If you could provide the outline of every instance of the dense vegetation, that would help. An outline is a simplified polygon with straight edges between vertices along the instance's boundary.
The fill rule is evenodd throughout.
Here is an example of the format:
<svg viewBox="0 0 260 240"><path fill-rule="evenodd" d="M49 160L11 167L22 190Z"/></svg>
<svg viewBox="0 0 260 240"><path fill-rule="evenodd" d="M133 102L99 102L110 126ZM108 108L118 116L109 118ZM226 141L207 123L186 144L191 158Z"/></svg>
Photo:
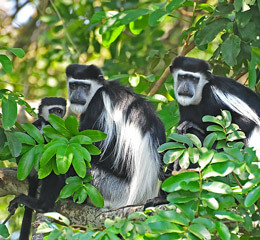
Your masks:
<svg viewBox="0 0 260 240"><path fill-rule="evenodd" d="M124 239L254 239L260 238L259 222L260 171L255 164L258 160L253 149L243 147L242 143L233 141L243 138L243 134L232 122L230 114L224 110L221 116L207 116L202 120L212 122L211 133L202 143L192 135L182 136L175 133L178 120L178 110L173 91L173 83L168 66L176 55L186 55L208 60L212 66L214 74L231 77L259 93L260 43L260 2L255 0L213 1L187 1L183 0L165 1L96 1L45 0L32 2L17 3L14 12L8 15L0 11L1 22L0 31L0 62L2 66L0 70L0 102L2 109L0 135L0 167L6 167L15 165L13 158L18 157L25 160L18 168L18 179L24 179L33 165L36 169L42 152L46 165L54 161L53 155L66 156L66 152L58 152L45 153L47 148L38 132L28 123L21 125L17 121L17 104L24 106L29 113L33 114L32 107L23 100L39 99L46 96L66 96L65 67L70 63L93 63L101 67L108 79L119 79L122 83L133 87L135 92L145 95L153 102L166 128L168 139L172 139L176 142L163 144L158 150L164 152L164 161L166 165L179 158L182 167L187 168L190 162L198 162L199 172L183 172L170 177L162 184L162 188L169 193L168 200L173 204L166 210L148 210L156 213L152 216L146 213L135 213L126 219L105 220L105 229L93 229L89 227L85 234L69 227L62 227L51 232L48 239L87 239L93 237L97 239L119 239L120 234ZM68 142L77 143L76 137L81 139L88 151L78 163L87 165L91 154L98 154L99 149L94 149L92 143L105 136L100 132L83 134L78 133L76 120L72 116L73 126L67 120L51 119L52 126L45 130L49 145L62 144L65 150ZM35 8L35 12L27 22L17 28L15 24L18 14L31 3ZM78 167L78 177L69 183L88 184L89 179ZM40 177L44 177L52 170L62 173L68 169L69 162L57 170L49 166L41 171ZM0 216L1 220L7 216L6 210L9 198L1 200L0 207L4 214ZM17 217L10 220L10 232L17 230ZM210 147L216 142L222 151L218 152ZM0 224L0 234L8 236L4 226ZM88 187L89 196L98 194L92 188ZM79 190L75 199L83 200ZM22 132L13 131L14 125ZM57 139L62 135L67 141ZM32 152L36 153L34 158L30 158ZM24 129L29 135L21 134ZM79 143L76 147L82 151Z"/></svg>

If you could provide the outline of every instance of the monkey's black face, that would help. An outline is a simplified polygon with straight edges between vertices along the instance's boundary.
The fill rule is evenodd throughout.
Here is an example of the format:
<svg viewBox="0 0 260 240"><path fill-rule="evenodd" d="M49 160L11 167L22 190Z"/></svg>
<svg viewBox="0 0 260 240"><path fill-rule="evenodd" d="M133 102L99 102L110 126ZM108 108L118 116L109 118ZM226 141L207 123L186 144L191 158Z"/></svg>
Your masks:
<svg viewBox="0 0 260 240"><path fill-rule="evenodd" d="M102 84L94 80L89 80L77 79L69 78L68 81L69 101L70 99L71 107L72 111L76 113L76 114L80 114L84 112L87 108L89 103L96 92L99 88L103 86Z"/></svg>
<svg viewBox="0 0 260 240"><path fill-rule="evenodd" d="M49 114L54 114L62 118L64 117L64 110L63 109L58 107L53 107L55 108L50 108L49 110Z"/></svg>
<svg viewBox="0 0 260 240"><path fill-rule="evenodd" d="M51 105L43 106L40 113L38 114L46 120L44 121L48 121L49 114L54 114L62 118L63 118L66 112L66 106L60 105L56 104L58 105Z"/></svg>
<svg viewBox="0 0 260 240"><path fill-rule="evenodd" d="M203 74L196 72L190 72L179 69L173 69L172 72L174 80L174 89L176 98L179 104L183 106L194 105L196 105L200 103L202 96L202 92L204 85L208 82L204 76Z"/></svg>

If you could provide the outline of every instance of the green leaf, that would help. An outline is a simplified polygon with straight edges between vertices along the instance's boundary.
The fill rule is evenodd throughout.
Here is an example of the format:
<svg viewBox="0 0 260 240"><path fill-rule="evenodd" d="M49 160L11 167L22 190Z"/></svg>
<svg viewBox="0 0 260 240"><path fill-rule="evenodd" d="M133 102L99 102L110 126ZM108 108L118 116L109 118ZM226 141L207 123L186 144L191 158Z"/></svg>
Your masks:
<svg viewBox="0 0 260 240"><path fill-rule="evenodd" d="M188 191L184 191L180 190L181 191L176 191L168 194L167 196L167 200L172 203L185 203L193 201L197 201L198 199L198 193L193 193Z"/></svg>
<svg viewBox="0 0 260 240"><path fill-rule="evenodd" d="M184 151L182 155L179 159L179 164L182 169L186 169L188 168L190 163L189 158L189 152L188 150L184 150Z"/></svg>
<svg viewBox="0 0 260 240"><path fill-rule="evenodd" d="M208 194L203 194L205 195L201 196L201 200L202 198L204 205L206 202L206 205L210 208L214 210L217 210L219 208L219 204L217 200L215 200L217 199Z"/></svg>
<svg viewBox="0 0 260 240"><path fill-rule="evenodd" d="M183 0L173 0L175 1L171 1L166 7L166 11L169 13L175 10L181 6L181 4L185 1Z"/></svg>
<svg viewBox="0 0 260 240"><path fill-rule="evenodd" d="M82 182L72 182L74 183L70 183L64 186L60 193L60 198L67 198L73 195L73 193L82 187Z"/></svg>
<svg viewBox="0 0 260 240"><path fill-rule="evenodd" d="M51 126L49 125L45 126L44 125L43 130L44 136L49 138L52 139L59 138L63 138L65 137L61 134Z"/></svg>
<svg viewBox="0 0 260 240"><path fill-rule="evenodd" d="M234 0L234 7L236 11L236 12L240 11L241 7L242 9L243 4L243 0Z"/></svg>
<svg viewBox="0 0 260 240"><path fill-rule="evenodd" d="M123 12L121 12L120 21L121 24L126 25L133 21L137 20L139 17L145 15L149 13L151 11L148 9L144 9L141 8L137 9L133 9L127 10Z"/></svg>
<svg viewBox="0 0 260 240"><path fill-rule="evenodd" d="M182 144L177 142L168 142L163 144L158 148L158 152L160 153L165 151L169 149L181 149L186 147Z"/></svg>
<svg viewBox="0 0 260 240"><path fill-rule="evenodd" d="M72 147L65 144L60 144L58 148L56 154L56 162L58 170L61 174L65 174L68 170L71 165L73 157L74 152Z"/></svg>
<svg viewBox="0 0 260 240"><path fill-rule="evenodd" d="M243 217L239 216L240 215L233 213L235 212L227 211L218 211L214 214L218 219L222 220L223 219L227 219L233 221L240 222L244 222L244 221Z"/></svg>
<svg viewBox="0 0 260 240"><path fill-rule="evenodd" d="M78 203L79 204L80 204L86 201L88 194L88 193L85 187L81 187L81 188L77 190L74 194L73 199L73 201Z"/></svg>
<svg viewBox="0 0 260 240"><path fill-rule="evenodd" d="M182 182L186 182L187 183L193 181L198 181L199 179L199 174L194 172L182 172L168 178L162 183L162 189L167 192L171 192L176 191L181 189L180 185Z"/></svg>
<svg viewBox="0 0 260 240"><path fill-rule="evenodd" d="M47 164L56 153L57 152L59 148L62 144L58 143L54 144L50 143L46 145L45 144L44 151L40 160L40 165L41 167Z"/></svg>
<svg viewBox="0 0 260 240"><path fill-rule="evenodd" d="M153 11L149 17L149 24L152 28L153 27L157 25L162 21L164 16L167 15L168 15L168 13L161 9L158 9L154 11L154 13Z"/></svg>
<svg viewBox="0 0 260 240"><path fill-rule="evenodd" d="M198 223L203 225L211 232L213 232L216 228L215 223L211 220L209 218L203 217L198 217L200 218L196 218L191 222L196 223Z"/></svg>
<svg viewBox="0 0 260 240"><path fill-rule="evenodd" d="M104 200L102 196L99 192L95 187L88 183L85 185L87 190L88 195L90 198L93 204L98 207L103 207L104 205Z"/></svg>
<svg viewBox="0 0 260 240"><path fill-rule="evenodd" d="M169 135L169 139L170 138L175 141L186 144L190 147L193 147L192 141L186 136L185 135L181 135L176 133L172 133Z"/></svg>
<svg viewBox="0 0 260 240"><path fill-rule="evenodd" d="M0 54L0 63L1 63L3 68L6 73L11 73L12 69L13 65L12 67L12 62L10 60L6 55Z"/></svg>
<svg viewBox="0 0 260 240"><path fill-rule="evenodd" d="M46 164L43 166L41 166L38 172L38 178L41 179L45 178L46 177L52 172L53 168L53 162L55 161L48 161L47 164Z"/></svg>
<svg viewBox="0 0 260 240"><path fill-rule="evenodd" d="M201 155L198 161L199 164L201 168L202 169L210 163L215 153L213 150L208 150L210 151L207 151Z"/></svg>
<svg viewBox="0 0 260 240"><path fill-rule="evenodd" d="M108 47L116 40L121 33L125 27L125 25L121 25L118 27L116 27L109 31L106 31L106 32L102 34L102 42L103 46Z"/></svg>
<svg viewBox="0 0 260 240"><path fill-rule="evenodd" d="M73 137L72 137L69 142L71 143L86 144L91 144L92 142L91 138L84 135L78 135Z"/></svg>
<svg viewBox="0 0 260 240"><path fill-rule="evenodd" d="M23 49L21 48L17 48L5 47L1 47L0 49L5 49L10 51L15 55L20 58L23 58L25 55L25 53Z"/></svg>
<svg viewBox="0 0 260 240"><path fill-rule="evenodd" d="M91 24L95 24L95 23L99 22L108 17L107 14L107 12L103 11L99 11L101 12L95 12L92 17L91 20Z"/></svg>
<svg viewBox="0 0 260 240"><path fill-rule="evenodd" d="M89 145L85 145L85 147L91 155L97 155L101 154L101 152L96 146L92 144L87 144Z"/></svg>
<svg viewBox="0 0 260 240"><path fill-rule="evenodd" d="M129 28L132 33L136 35L140 34L143 30L144 29L146 28L148 24L148 20L149 16L147 15L143 15L145 16L141 16L136 20L129 23Z"/></svg>
<svg viewBox="0 0 260 240"><path fill-rule="evenodd" d="M235 164L232 162L220 162L222 163L218 163L212 164L210 165L205 168L202 175L204 179L211 177L220 176L226 176L231 173L234 169L235 168Z"/></svg>
<svg viewBox="0 0 260 240"><path fill-rule="evenodd" d="M170 150L165 153L163 157L163 160L165 164L169 164L174 162L175 161L183 154L184 150L185 149L172 149L174 150Z"/></svg>
<svg viewBox="0 0 260 240"><path fill-rule="evenodd" d="M108 135L100 131L96 130L85 130L83 131L82 131L78 134L83 135L84 135L91 138L92 142L98 142L104 140L107 136Z"/></svg>
<svg viewBox="0 0 260 240"><path fill-rule="evenodd" d="M189 220L181 214L176 212L177 211L171 210L167 210L169 211L163 211L159 212L159 214L158 215L164 219L170 222L176 223L180 225L183 225L188 226L189 224Z"/></svg>
<svg viewBox="0 0 260 240"><path fill-rule="evenodd" d="M71 136L70 132L66 129L65 125L65 121L61 118L54 114L50 114L48 118L48 119L50 123L53 127L56 130L61 134L67 138L71 137Z"/></svg>
<svg viewBox="0 0 260 240"><path fill-rule="evenodd" d="M10 152L13 157L18 157L20 154L22 149L22 145L18 138L17 138L15 134L12 133L14 132L5 132L5 133L7 140L7 144L9 148Z"/></svg>
<svg viewBox="0 0 260 240"><path fill-rule="evenodd" d="M70 224L70 220L66 217L57 212L50 212L42 214L46 217L53 219L58 222L62 223L67 226L71 225Z"/></svg>
<svg viewBox="0 0 260 240"><path fill-rule="evenodd" d="M224 131L222 127L218 125L211 125L207 127L207 131L215 131L213 132L218 131L223 132Z"/></svg>
<svg viewBox="0 0 260 240"><path fill-rule="evenodd" d="M0 129L0 151L1 153L5 145L5 143L7 140L7 138L6 138L4 130L1 128Z"/></svg>
<svg viewBox="0 0 260 240"><path fill-rule="evenodd" d="M7 130L14 126L15 123L17 118L17 105L14 99L13 100L9 94L8 99L4 98L2 100L2 123L5 130Z"/></svg>
<svg viewBox="0 0 260 240"><path fill-rule="evenodd" d="M206 191L222 194L228 194L232 193L232 190L230 186L226 184L221 182L218 182L214 181L216 182L211 182L205 183L202 185L202 189L206 190Z"/></svg>
<svg viewBox="0 0 260 240"><path fill-rule="evenodd" d="M42 144L37 145L35 147L34 158L33 165L37 172L39 170L40 166L40 160L43 153L44 145Z"/></svg>
<svg viewBox="0 0 260 240"><path fill-rule="evenodd" d="M161 221L158 221L149 223L148 224L149 227L153 233L161 233L159 234L166 233L183 233L184 231L181 227L174 223Z"/></svg>
<svg viewBox="0 0 260 240"><path fill-rule="evenodd" d="M245 207L249 207L255 203L260 197L260 186L257 186L257 187L250 191L246 197L244 203Z"/></svg>
<svg viewBox="0 0 260 240"><path fill-rule="evenodd" d="M224 128L224 125L222 121L218 118L213 116L207 115L203 117L202 120L204 122L211 122L215 123L219 125L223 128Z"/></svg>
<svg viewBox="0 0 260 240"><path fill-rule="evenodd" d="M193 224L188 227L188 229L189 231L196 236L201 239L206 239L210 240L211 239L211 235L205 226L201 224Z"/></svg>
<svg viewBox="0 0 260 240"><path fill-rule="evenodd" d="M71 115L69 116L65 119L65 127L69 130L72 135L78 135L79 133L79 129L78 131L79 124L76 117Z"/></svg>
<svg viewBox="0 0 260 240"><path fill-rule="evenodd" d="M3 238L8 238L10 234L9 233L7 228L4 224L0 224L0 236L5 237Z"/></svg>
<svg viewBox="0 0 260 240"><path fill-rule="evenodd" d="M88 162L92 161L91 160L91 156L87 149L83 147L79 144L75 143L69 144L72 146L78 151L80 152L84 159Z"/></svg>
<svg viewBox="0 0 260 240"><path fill-rule="evenodd" d="M22 180L26 179L29 174L30 173L33 166L34 158L34 156L35 148L33 147L20 158L18 165L17 172L17 176L18 180Z"/></svg>
<svg viewBox="0 0 260 240"><path fill-rule="evenodd" d="M22 127L34 140L35 138L36 142L43 144L44 143L44 139L41 133L38 128L33 125L34 124L28 123L24 123L23 125L22 123Z"/></svg>
<svg viewBox="0 0 260 240"><path fill-rule="evenodd" d="M186 136L190 139L194 146L198 147L199 149L202 145L200 140L196 135L192 134L186 134Z"/></svg>
<svg viewBox="0 0 260 240"><path fill-rule="evenodd" d="M229 240L231 239L231 235L228 228L224 223L217 221L215 222L217 231L219 236L221 239L222 240Z"/></svg>
<svg viewBox="0 0 260 240"><path fill-rule="evenodd" d="M224 60L229 66L233 66L237 64L237 57L240 51L240 47L241 41L239 37L235 35L232 35L224 41L221 46L222 55L224 59Z"/></svg>
<svg viewBox="0 0 260 240"><path fill-rule="evenodd" d="M252 53L251 55L251 59L252 60L248 61L248 71L249 75L248 76L249 86L251 89L255 87L257 79L256 66L256 62L255 57Z"/></svg>
<svg viewBox="0 0 260 240"><path fill-rule="evenodd" d="M229 19L225 18L219 18L208 24L196 33L194 39L196 45L199 46L210 43L216 37L218 33L222 31L230 21Z"/></svg>
<svg viewBox="0 0 260 240"><path fill-rule="evenodd" d="M213 145L217 139L217 134L214 132L212 133L208 135L207 135L203 142L203 146L207 148L207 149L211 149Z"/></svg>
<svg viewBox="0 0 260 240"><path fill-rule="evenodd" d="M22 132L13 132L13 133L18 139L21 143L31 145L33 146L37 144L36 143L33 138L29 136L29 135Z"/></svg>
<svg viewBox="0 0 260 240"><path fill-rule="evenodd" d="M72 164L74 169L79 177L84 178L86 175L86 170L87 168L84 160L83 157L77 149L78 148L76 148L72 146L73 154Z"/></svg>

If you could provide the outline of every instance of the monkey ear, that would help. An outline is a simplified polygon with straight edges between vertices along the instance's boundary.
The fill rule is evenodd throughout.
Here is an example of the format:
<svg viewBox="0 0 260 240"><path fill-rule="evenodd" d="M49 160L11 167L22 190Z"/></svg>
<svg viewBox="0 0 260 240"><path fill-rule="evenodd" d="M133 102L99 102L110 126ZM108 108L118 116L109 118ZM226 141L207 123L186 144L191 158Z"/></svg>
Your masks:
<svg viewBox="0 0 260 240"><path fill-rule="evenodd" d="M171 64L170 66L169 69L170 67L170 72L173 73L173 66Z"/></svg>

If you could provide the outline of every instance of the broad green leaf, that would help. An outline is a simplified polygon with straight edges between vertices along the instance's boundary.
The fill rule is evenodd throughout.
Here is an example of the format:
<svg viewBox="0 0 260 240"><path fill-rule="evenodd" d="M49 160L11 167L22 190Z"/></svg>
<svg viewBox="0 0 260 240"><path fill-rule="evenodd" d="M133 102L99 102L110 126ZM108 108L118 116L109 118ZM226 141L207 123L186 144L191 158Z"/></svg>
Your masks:
<svg viewBox="0 0 260 240"><path fill-rule="evenodd" d="M18 165L17 172L17 176L18 180L22 180L26 179L26 178L29 174L30 173L33 166L34 156L35 148L33 147L20 158Z"/></svg>
<svg viewBox="0 0 260 240"><path fill-rule="evenodd" d="M231 235L227 226L222 222L217 221L215 222L217 231L219 236L221 239L222 240L229 240L231 239Z"/></svg>
<svg viewBox="0 0 260 240"><path fill-rule="evenodd" d="M71 183L64 186L60 193L60 198L67 198L73 195L73 193L82 187L82 182L73 182L75 183Z"/></svg>
<svg viewBox="0 0 260 240"><path fill-rule="evenodd" d="M62 144L58 143L54 144L47 144L44 149L44 151L40 160L40 166L42 167L47 164L56 153Z"/></svg>
<svg viewBox="0 0 260 240"><path fill-rule="evenodd" d="M7 132L6 130L5 134L7 139L7 144L9 148L10 152L11 153L13 157L18 157L20 154L22 150L22 145L18 138L12 133L14 132Z"/></svg>
<svg viewBox="0 0 260 240"><path fill-rule="evenodd" d="M195 223L197 224L193 224L189 226L188 225L188 229L189 231L200 239L204 239L209 240L211 239L211 235L205 226L201 224Z"/></svg>
<svg viewBox="0 0 260 240"><path fill-rule="evenodd" d="M163 144L158 148L158 152L160 153L166 151L164 150L173 149L181 149L186 147L182 144L177 142L168 142Z"/></svg>
<svg viewBox="0 0 260 240"><path fill-rule="evenodd" d="M218 118L213 116L207 115L203 117L202 120L204 122L211 122L215 123L219 125L223 128L224 128L224 125L222 121Z"/></svg>
<svg viewBox="0 0 260 240"><path fill-rule="evenodd" d="M3 68L6 73L11 73L12 71L12 66L13 68L12 63L10 60L6 55L0 54L0 63L1 63Z"/></svg>
<svg viewBox="0 0 260 240"><path fill-rule="evenodd" d="M182 155L179 159L179 164L182 169L186 169L188 168L190 163L189 160L189 152L188 150L184 150L183 154Z"/></svg>
<svg viewBox="0 0 260 240"><path fill-rule="evenodd" d="M217 139L217 134L214 132L210 134L206 136L206 137L203 142L203 146L209 149L211 149L213 145Z"/></svg>
<svg viewBox="0 0 260 240"><path fill-rule="evenodd" d="M4 49L8 50L18 57L21 58L23 58L25 55L25 53L23 49L21 48L17 48L5 47L1 47L0 49Z"/></svg>
<svg viewBox="0 0 260 240"><path fill-rule="evenodd" d="M52 172L53 168L52 165L53 167L53 162L55 161L49 161L43 166L41 166L38 172L38 178L41 179L45 178L46 177Z"/></svg>
<svg viewBox="0 0 260 240"><path fill-rule="evenodd" d="M225 110L223 110L222 109L221 114L223 117L223 119L225 123L225 128L228 128L230 125L232 121L232 117L229 111Z"/></svg>
<svg viewBox="0 0 260 240"><path fill-rule="evenodd" d="M136 35L139 35L143 30L144 29L147 27L148 23L149 16L147 15L143 15L145 16L141 16L136 20L129 23L129 28L132 33Z"/></svg>
<svg viewBox="0 0 260 240"><path fill-rule="evenodd" d="M50 212L42 214L46 217L56 220L58 222L65 224L67 226L71 225L70 224L70 220L66 217L57 212Z"/></svg>
<svg viewBox="0 0 260 240"><path fill-rule="evenodd" d="M74 194L73 199L73 201L78 203L79 204L80 204L86 201L88 194L88 193L85 187L81 187L81 188L77 190Z"/></svg>
<svg viewBox="0 0 260 240"><path fill-rule="evenodd" d="M245 133L241 131L238 131L234 132L228 135L227 138L228 141L234 141L244 139L246 138Z"/></svg>
<svg viewBox="0 0 260 240"><path fill-rule="evenodd" d="M100 12L95 12L92 17L91 19L91 23L94 24L103 20L104 19L108 17L107 14L107 12L103 11L98 11Z"/></svg>
<svg viewBox="0 0 260 240"><path fill-rule="evenodd" d="M244 221L243 217L239 216L240 215L233 213L235 212L227 211L218 211L214 214L218 219L222 220L223 219L227 219L233 221L240 222L244 222Z"/></svg>
<svg viewBox="0 0 260 240"><path fill-rule="evenodd" d="M243 0L234 0L234 7L237 12L240 11L241 7L242 9L243 4Z"/></svg>
<svg viewBox="0 0 260 240"><path fill-rule="evenodd" d="M161 221L158 221L149 223L148 224L149 227L153 233L161 233L159 234L166 233L183 233L184 231L180 226L174 223Z"/></svg>
<svg viewBox="0 0 260 240"><path fill-rule="evenodd" d="M202 189L206 190L206 191L222 194L228 194L232 193L232 190L230 186L226 184L221 182L218 182L214 181L216 182L211 182L205 183L202 185Z"/></svg>
<svg viewBox="0 0 260 240"><path fill-rule="evenodd" d="M27 134L26 134L22 132L13 132L13 134L17 137L20 142L24 144L33 145L33 146L37 144L36 143L32 137Z"/></svg>
<svg viewBox="0 0 260 240"><path fill-rule="evenodd" d="M149 17L149 25L153 27L157 25L162 21L164 16L169 14L162 9L158 9L154 11L154 13L153 11Z"/></svg>
<svg viewBox="0 0 260 240"><path fill-rule="evenodd" d="M201 147L202 145L200 140L196 135L192 134L186 134L186 136L190 139L194 146L195 145L197 147Z"/></svg>
<svg viewBox="0 0 260 240"><path fill-rule="evenodd" d="M85 185L87 190L88 195L90 198L93 204L98 207L103 207L104 205L104 200L102 196L99 192L95 187L88 183Z"/></svg>
<svg viewBox="0 0 260 240"><path fill-rule="evenodd" d="M97 155L101 154L101 152L96 146L92 144L89 144L84 146L88 151L91 155Z"/></svg>
<svg viewBox="0 0 260 240"><path fill-rule="evenodd" d="M214 40L218 33L222 31L230 21L229 19L225 18L219 18L210 23L205 26L195 34L194 40L196 45L199 46L207 44L213 40Z"/></svg>
<svg viewBox="0 0 260 240"><path fill-rule="evenodd" d="M116 27L109 31L106 31L106 32L102 34L102 42L103 46L108 47L116 40L121 33L125 27L125 25L121 25L118 27Z"/></svg>
<svg viewBox="0 0 260 240"><path fill-rule="evenodd" d="M231 173L234 169L235 168L235 164L232 162L220 162L222 163L218 163L212 164L210 165L205 168L202 175L204 179L211 177L222 176L226 176Z"/></svg>
<svg viewBox="0 0 260 240"><path fill-rule="evenodd" d="M72 135L78 135L79 133L79 129L78 131L79 124L75 116L69 115L71 116L68 116L65 120L65 127L69 130Z"/></svg>
<svg viewBox="0 0 260 240"><path fill-rule="evenodd" d="M44 136L49 138L52 139L59 138L63 138L65 137L61 134L51 126L49 125L45 126L44 125L43 130Z"/></svg>
<svg viewBox="0 0 260 240"><path fill-rule="evenodd" d="M189 222L190 221L181 214L176 212L177 211L171 210L167 210L169 211L163 211L159 212L159 214L158 215L164 219L170 222L176 223L182 225L188 226Z"/></svg>
<svg viewBox="0 0 260 240"><path fill-rule="evenodd" d="M224 59L224 60L229 66L233 66L237 64L237 57L240 51L240 45L241 41L239 37L235 35L232 35L224 41L221 46L222 55Z"/></svg>
<svg viewBox="0 0 260 240"><path fill-rule="evenodd" d="M17 117L17 105L14 99L11 98L9 94L8 99L4 98L2 100L2 123L5 130L9 130L12 126L13 127L16 121Z"/></svg>
<svg viewBox="0 0 260 240"><path fill-rule="evenodd" d="M121 12L120 21L121 24L126 25L133 21L137 20L139 17L145 15L149 13L151 11L148 9L144 9L141 8L137 9L133 9L127 10L123 12Z"/></svg>
<svg viewBox="0 0 260 240"><path fill-rule="evenodd" d="M172 203L185 203L193 201L197 201L198 197L198 193L194 193L187 191L174 191L176 192L169 193L167 196L167 200Z"/></svg>
<svg viewBox="0 0 260 240"><path fill-rule="evenodd" d="M36 142L43 144L44 143L44 139L41 133L38 128L33 125L34 124L28 123L24 123L23 125L22 123L22 127L34 140L35 138Z"/></svg>
<svg viewBox="0 0 260 240"><path fill-rule="evenodd" d="M198 161L199 164L201 168L202 169L210 163L215 153L213 150L210 150L202 154L201 155Z"/></svg>
<svg viewBox="0 0 260 240"><path fill-rule="evenodd" d="M71 137L71 136L70 132L66 129L65 125L65 121L61 118L54 114L50 114L48 118L48 119L50 123L53 127L56 130L61 134L67 138Z"/></svg>
<svg viewBox="0 0 260 240"><path fill-rule="evenodd" d="M235 148L224 148L224 150L230 157L230 158L232 157L236 159L240 162L243 162L244 156L243 158L243 153L239 150L241 149Z"/></svg>
<svg viewBox="0 0 260 240"><path fill-rule="evenodd" d="M181 6L181 4L185 1L183 0L176 0L169 2L169 3L166 7L166 11L169 13L175 10Z"/></svg>
<svg viewBox="0 0 260 240"><path fill-rule="evenodd" d="M180 190L180 184L181 182L185 182L187 183L193 181L198 181L199 179L199 174L195 172L184 172L180 173L176 174L178 175L172 176L170 177L165 180L162 184L162 188L163 190L168 192L172 192L176 190Z"/></svg>
<svg viewBox="0 0 260 240"><path fill-rule="evenodd" d="M5 143L7 140L6 136L5 135L4 131L1 127L0 130L0 153L4 147Z"/></svg>
<svg viewBox="0 0 260 240"><path fill-rule="evenodd" d="M56 162L58 170L61 174L65 174L68 170L71 165L73 157L74 152L72 147L65 144L61 144L57 150L56 155Z"/></svg>
<svg viewBox="0 0 260 240"><path fill-rule="evenodd" d="M211 232L213 232L216 228L215 223L211 220L209 218L203 217L198 217L200 218L196 218L191 222L196 223L198 223L203 225Z"/></svg>
<svg viewBox="0 0 260 240"><path fill-rule="evenodd" d="M76 143L69 144L72 146L78 151L80 152L84 159L88 162L92 161L91 160L91 156L87 149L81 146L81 145L77 143Z"/></svg>
<svg viewBox="0 0 260 240"><path fill-rule="evenodd" d="M211 125L207 127L207 131L215 131L213 132L218 131L223 132L224 131L222 127L218 125Z"/></svg>
<svg viewBox="0 0 260 240"><path fill-rule="evenodd" d="M227 153L223 152L218 152L214 154L212 161L212 163L216 163L230 161L231 159L229 155Z"/></svg>
<svg viewBox="0 0 260 240"><path fill-rule="evenodd" d="M255 87L257 79L256 64L256 60L254 55L252 53L251 55L251 59L252 60L248 61L248 76L249 86L252 90Z"/></svg>
<svg viewBox="0 0 260 240"><path fill-rule="evenodd" d="M181 135L176 133L172 133L169 135L169 139L170 138L175 141L186 144L190 147L193 147L192 141L186 136L185 135Z"/></svg>
<svg viewBox="0 0 260 240"><path fill-rule="evenodd" d="M8 229L4 224L0 224L0 236L2 236L4 238L8 238L10 234L9 235Z"/></svg>
<svg viewBox="0 0 260 240"><path fill-rule="evenodd" d="M257 177L249 181L247 181L243 187L242 193L244 193L242 194L246 193L251 189L260 183L260 176L257 176Z"/></svg>
<svg viewBox="0 0 260 240"><path fill-rule="evenodd" d="M163 160L165 164L169 164L174 162L175 161L183 154L184 150L185 149L172 149L174 150L170 150L165 153L163 157Z"/></svg>
<svg viewBox="0 0 260 240"><path fill-rule="evenodd" d="M201 195L201 199L206 203L208 207L214 210L217 210L219 208L219 204L217 200L215 200L217 199L208 194L206 195L205 193L202 197Z"/></svg>
<svg viewBox="0 0 260 240"><path fill-rule="evenodd" d="M257 187L250 191L246 197L244 203L245 207L249 207L257 201L260 197L260 186L257 186Z"/></svg>
<svg viewBox="0 0 260 240"><path fill-rule="evenodd" d="M73 154L72 164L74 169L79 177L84 178L86 175L86 165L82 155L81 155L79 151L76 150L78 149L72 146Z"/></svg>
<svg viewBox="0 0 260 240"><path fill-rule="evenodd" d="M66 184L76 183L81 184L82 184L82 179L81 178L77 176L72 176L74 177L70 177L66 179Z"/></svg>
<svg viewBox="0 0 260 240"><path fill-rule="evenodd" d="M33 165L37 172L39 170L40 166L40 160L43 153L44 145L42 144L38 144L40 145L36 145L35 148L34 156Z"/></svg>
<svg viewBox="0 0 260 240"><path fill-rule="evenodd" d="M73 137L72 137L69 142L71 143L86 144L90 144L92 143L91 138L84 135L78 135Z"/></svg>
<svg viewBox="0 0 260 240"><path fill-rule="evenodd" d="M100 131L96 130L85 130L83 131L82 131L78 134L83 135L84 135L91 138L92 142L98 142L104 140L107 136L108 135Z"/></svg>

